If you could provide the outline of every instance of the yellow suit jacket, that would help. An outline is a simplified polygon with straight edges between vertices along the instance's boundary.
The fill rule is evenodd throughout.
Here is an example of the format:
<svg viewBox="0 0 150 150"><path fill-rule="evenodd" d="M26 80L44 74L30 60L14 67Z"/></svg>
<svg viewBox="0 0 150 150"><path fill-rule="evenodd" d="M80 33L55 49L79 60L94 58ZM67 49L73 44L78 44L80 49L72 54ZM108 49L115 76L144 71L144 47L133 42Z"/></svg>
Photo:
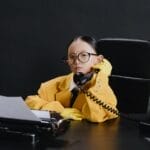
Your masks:
<svg viewBox="0 0 150 150"><path fill-rule="evenodd" d="M58 77L41 84L41 86L38 91L38 95L32 95L27 97L25 101L28 106L32 109L49 110L56 111L61 113L64 109L70 107L71 92L69 90L71 82L73 78L73 73L70 73L70 74ZM114 93L109 85L109 81L108 78L111 72L112 68L111 64L107 61L109 60L104 59L103 62L100 63L94 66L93 68L101 70L98 73L94 74L94 75L89 83L85 86L91 93L104 102L115 109L116 109L117 102L116 97ZM94 122L102 122L109 119L115 118L118 116L105 109L101 106L96 103L90 98L82 92L80 92L77 97L72 107L78 109L83 115L87 120Z"/></svg>

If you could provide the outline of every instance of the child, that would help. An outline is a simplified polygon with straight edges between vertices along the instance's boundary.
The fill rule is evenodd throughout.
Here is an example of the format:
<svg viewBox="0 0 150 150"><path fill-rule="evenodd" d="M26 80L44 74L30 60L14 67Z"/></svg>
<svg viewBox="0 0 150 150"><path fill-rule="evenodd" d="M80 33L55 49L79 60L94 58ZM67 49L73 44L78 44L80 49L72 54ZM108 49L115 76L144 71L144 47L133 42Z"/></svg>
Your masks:
<svg viewBox="0 0 150 150"><path fill-rule="evenodd" d="M117 116L116 114L103 107L102 105L97 103L94 98L98 99L97 101L101 100L105 104L106 104L112 108L117 111L116 107L117 103L116 97L113 92L109 85L109 78L108 78L111 73L112 66L104 57L97 52L96 41L94 38L87 36L79 36L71 41L68 47L68 55L66 61L70 68L71 72L70 74L58 77L41 84L40 88L37 95L28 96L25 101L26 103L31 109L46 110L59 112L64 118L68 118L78 120L86 119L92 122L102 122L109 119L116 118ZM76 98L72 94L75 88L76 94Z"/></svg>

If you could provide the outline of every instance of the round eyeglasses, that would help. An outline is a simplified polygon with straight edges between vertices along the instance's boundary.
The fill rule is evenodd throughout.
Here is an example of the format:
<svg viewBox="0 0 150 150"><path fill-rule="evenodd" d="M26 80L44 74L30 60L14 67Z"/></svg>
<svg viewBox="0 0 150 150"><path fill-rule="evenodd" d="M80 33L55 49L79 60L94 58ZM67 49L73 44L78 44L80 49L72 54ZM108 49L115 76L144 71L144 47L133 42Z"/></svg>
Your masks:
<svg viewBox="0 0 150 150"><path fill-rule="evenodd" d="M84 52L79 53L78 55L74 54L74 53L69 55L68 57L68 61L72 64L77 60L82 63L84 63L88 62L91 56L91 55L96 56L98 55L94 53Z"/></svg>

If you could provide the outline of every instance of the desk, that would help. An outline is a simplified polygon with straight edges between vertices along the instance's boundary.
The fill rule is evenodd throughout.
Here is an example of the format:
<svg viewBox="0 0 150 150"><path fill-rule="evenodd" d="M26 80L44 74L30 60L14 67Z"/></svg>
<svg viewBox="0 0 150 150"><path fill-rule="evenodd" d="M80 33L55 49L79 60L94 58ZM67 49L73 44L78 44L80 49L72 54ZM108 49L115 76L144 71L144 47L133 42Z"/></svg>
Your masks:
<svg viewBox="0 0 150 150"><path fill-rule="evenodd" d="M61 150L81 150L79 149L88 150L149 150L150 148L150 142L149 142L142 137L139 133L138 124L135 122L129 120L123 119L117 118L119 119L110 120L103 123L95 124L97 123L92 123L85 121L79 122L81 121L72 121L70 127L66 133L64 135L60 136L55 140L51 140L47 138L47 140L48 141L42 140L46 142L40 142L35 145L25 142L27 141L17 142L4 140L0 140L0 150Z"/></svg>

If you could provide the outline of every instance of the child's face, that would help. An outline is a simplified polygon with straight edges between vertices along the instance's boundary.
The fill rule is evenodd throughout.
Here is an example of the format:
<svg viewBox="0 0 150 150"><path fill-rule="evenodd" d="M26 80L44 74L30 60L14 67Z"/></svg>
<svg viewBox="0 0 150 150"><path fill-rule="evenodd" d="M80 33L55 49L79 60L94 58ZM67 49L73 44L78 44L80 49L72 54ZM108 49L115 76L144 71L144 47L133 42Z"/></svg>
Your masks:
<svg viewBox="0 0 150 150"><path fill-rule="evenodd" d="M77 40L72 42L68 48L68 61L67 59L68 64L70 67L71 71L75 73L80 72L84 73L85 74L91 71L92 66L100 62L101 60L99 56L97 55L91 55L91 54L96 54L95 50L86 42L83 41L79 39ZM90 54L88 53L92 53Z"/></svg>

